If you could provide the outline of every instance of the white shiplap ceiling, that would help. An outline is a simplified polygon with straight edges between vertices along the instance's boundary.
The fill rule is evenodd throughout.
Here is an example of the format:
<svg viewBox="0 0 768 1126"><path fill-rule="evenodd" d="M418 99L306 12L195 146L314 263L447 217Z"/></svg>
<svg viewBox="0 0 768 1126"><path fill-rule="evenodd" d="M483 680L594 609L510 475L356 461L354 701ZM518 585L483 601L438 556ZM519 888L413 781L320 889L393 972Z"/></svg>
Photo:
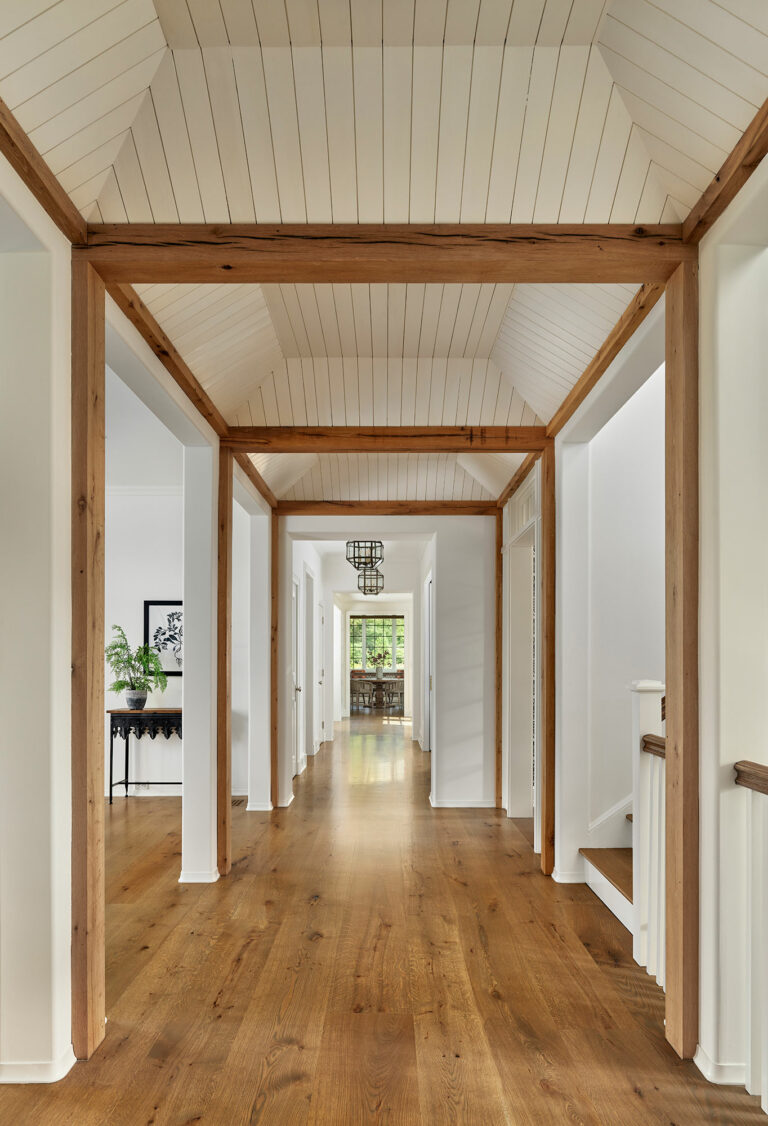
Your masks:
<svg viewBox="0 0 768 1126"><path fill-rule="evenodd" d="M201 222L658 222L684 219L768 94L768 5L762 0L258 0L5 0L0 6L0 94L82 212L92 221ZM140 286L143 298L229 421L291 424L514 423L550 418L632 296L629 286ZM287 496L305 489L389 489L390 475L410 487L451 488L456 497L481 486L455 457L424 462L423 472L387 459L378 485L357 459L298 461L278 457L263 468ZM473 463L482 481L494 483L488 464Z"/></svg>

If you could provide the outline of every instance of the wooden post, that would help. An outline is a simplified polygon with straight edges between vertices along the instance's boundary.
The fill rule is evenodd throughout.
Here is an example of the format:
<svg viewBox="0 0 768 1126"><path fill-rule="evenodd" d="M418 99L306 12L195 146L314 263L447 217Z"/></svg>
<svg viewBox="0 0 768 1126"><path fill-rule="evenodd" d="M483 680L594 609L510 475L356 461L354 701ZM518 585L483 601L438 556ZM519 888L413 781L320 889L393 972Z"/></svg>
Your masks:
<svg viewBox="0 0 768 1126"><path fill-rule="evenodd" d="M233 458L231 450L221 447L219 454L218 506L218 576L217 599L217 860L220 877L228 874L231 869L231 644L232 622L232 519L233 497Z"/></svg>
<svg viewBox="0 0 768 1126"><path fill-rule="evenodd" d="M503 666L503 509L498 508L495 519L495 802L496 808L502 808L503 801L502 792L502 766Z"/></svg>
<svg viewBox="0 0 768 1126"><path fill-rule="evenodd" d="M699 793L698 760L698 264L687 262L680 265L668 281L666 299L666 1037L681 1058L693 1058L698 1042L699 960Z"/></svg>
<svg viewBox="0 0 768 1126"><path fill-rule="evenodd" d="M555 576L556 552L555 507L555 457L554 440L550 440L541 457L541 600L541 674L542 699L541 704L541 771L540 790L541 812L541 871L549 876L554 869L555 817Z"/></svg>
<svg viewBox="0 0 768 1126"><path fill-rule="evenodd" d="M279 552L280 518L275 508L271 514L271 564L270 568L271 598L271 638L270 671L271 698L270 707L270 796L273 807L277 807L279 798L278 760L279 684L278 643L279 599Z"/></svg>
<svg viewBox="0 0 768 1126"><path fill-rule="evenodd" d="M89 1059L105 1036L105 897L104 874L104 656L105 390L105 292L103 282L88 263L74 262L72 270L72 362L71 381L72 461L72 702L71 729L72 777L72 1041L77 1059Z"/></svg>

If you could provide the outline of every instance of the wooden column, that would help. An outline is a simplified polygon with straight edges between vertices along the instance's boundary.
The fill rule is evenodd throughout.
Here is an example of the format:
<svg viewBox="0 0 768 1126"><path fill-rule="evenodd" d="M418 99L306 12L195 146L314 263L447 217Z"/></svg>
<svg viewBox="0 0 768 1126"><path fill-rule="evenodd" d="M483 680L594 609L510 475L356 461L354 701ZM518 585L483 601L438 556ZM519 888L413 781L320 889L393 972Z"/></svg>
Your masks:
<svg viewBox="0 0 768 1126"><path fill-rule="evenodd" d="M698 1040L699 957L699 802L698 747L698 273L697 264L685 262L676 269L666 288L666 1038L682 1058L693 1058Z"/></svg>
<svg viewBox="0 0 768 1126"><path fill-rule="evenodd" d="M541 803L541 871L550 876L554 867L555 817L555 578L556 552L555 505L555 447L552 439L541 456L541 632L541 757L540 799Z"/></svg>
<svg viewBox="0 0 768 1126"><path fill-rule="evenodd" d="M75 1057L88 1060L105 1036L105 897L104 874L104 498L105 483L104 410L105 369L105 292L103 283L91 266L78 260L72 268L72 546L72 704L71 727L72 779L72 1034Z"/></svg>
<svg viewBox="0 0 768 1126"><path fill-rule="evenodd" d="M228 874L231 869L231 663L232 639L232 520L233 498L233 451L222 447L219 454L218 511L217 661L217 862L220 877Z"/></svg>
<svg viewBox="0 0 768 1126"><path fill-rule="evenodd" d="M495 800L496 808L501 808L503 803L502 792L502 728L503 706L503 510L498 508L495 519Z"/></svg>
<svg viewBox="0 0 768 1126"><path fill-rule="evenodd" d="M278 643L279 601L279 552L280 518L275 508L271 514L271 563L270 568L271 604L270 703L270 796L273 807L277 807L279 798L278 760L279 684Z"/></svg>

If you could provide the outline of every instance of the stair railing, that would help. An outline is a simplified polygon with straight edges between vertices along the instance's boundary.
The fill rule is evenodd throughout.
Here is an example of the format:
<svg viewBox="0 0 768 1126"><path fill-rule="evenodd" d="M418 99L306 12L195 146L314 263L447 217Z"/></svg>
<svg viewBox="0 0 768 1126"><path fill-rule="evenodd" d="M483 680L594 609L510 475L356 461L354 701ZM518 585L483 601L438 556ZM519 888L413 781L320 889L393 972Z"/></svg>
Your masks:
<svg viewBox="0 0 768 1126"><path fill-rule="evenodd" d="M635 923L633 933L633 957L663 988L665 980L665 744L663 712L664 685L656 681L637 681L632 686L633 785L633 870Z"/></svg>
<svg viewBox="0 0 768 1126"><path fill-rule="evenodd" d="M768 891L765 886L768 879L768 766L753 761L735 762L735 784L750 791L746 796L747 871L746 968L747 977L746 1052L746 1088L751 1095L761 1096L761 1108L768 1114Z"/></svg>

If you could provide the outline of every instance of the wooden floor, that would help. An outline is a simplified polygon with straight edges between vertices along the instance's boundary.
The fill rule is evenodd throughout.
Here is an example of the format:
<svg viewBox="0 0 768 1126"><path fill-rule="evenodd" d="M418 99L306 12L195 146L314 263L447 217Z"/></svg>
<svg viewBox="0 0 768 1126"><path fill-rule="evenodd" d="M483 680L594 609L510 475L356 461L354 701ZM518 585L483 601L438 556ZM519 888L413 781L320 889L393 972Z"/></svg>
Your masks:
<svg viewBox="0 0 768 1126"><path fill-rule="evenodd" d="M234 810L234 865L231 877L209 886L180 885L180 804L173 798L119 800L108 810L108 1024L106 1040L93 1059L53 1087L0 1087L0 1123L16 1126L156 1126L201 1123L225 1126L363 1126L368 1123L481 1126L563 1123L615 1126L766 1123L756 1100L735 1089L708 1086L692 1064L679 1062L663 1040L663 997L651 979L632 962L629 935L584 885L561 886L541 876L529 844L530 824L511 822L494 810L432 810L427 801L430 759L410 742L410 728L400 718L362 717L342 726L334 746L325 746L296 783L293 806L271 814L247 813L241 799Z"/></svg>

